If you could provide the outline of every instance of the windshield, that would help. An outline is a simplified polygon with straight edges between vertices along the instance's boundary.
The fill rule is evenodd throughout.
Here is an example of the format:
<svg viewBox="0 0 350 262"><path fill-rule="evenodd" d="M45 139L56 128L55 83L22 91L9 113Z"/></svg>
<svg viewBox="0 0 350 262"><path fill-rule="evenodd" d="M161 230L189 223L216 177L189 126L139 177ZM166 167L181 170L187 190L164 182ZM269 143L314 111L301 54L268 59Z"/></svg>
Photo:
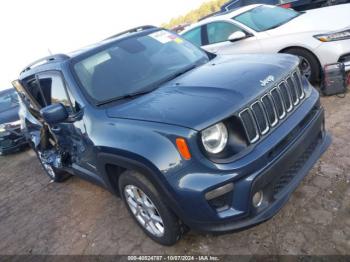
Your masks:
<svg viewBox="0 0 350 262"><path fill-rule="evenodd" d="M185 40L165 30L161 30L147 35L140 35L120 40L109 46L104 50L94 54L78 62L74 66L74 70L84 88L88 94L97 104L140 93L148 92L156 88L163 82L168 80L198 65L208 61L208 56L201 50Z"/></svg>
<svg viewBox="0 0 350 262"><path fill-rule="evenodd" d="M241 23L258 32L264 31L275 28L284 24L302 14L293 10L274 6L263 5L258 7L254 8L235 17L232 19Z"/></svg>
<svg viewBox="0 0 350 262"><path fill-rule="evenodd" d="M0 95L0 112L2 112L12 108L18 106L18 97L16 92L11 90L12 91L1 92Z"/></svg>

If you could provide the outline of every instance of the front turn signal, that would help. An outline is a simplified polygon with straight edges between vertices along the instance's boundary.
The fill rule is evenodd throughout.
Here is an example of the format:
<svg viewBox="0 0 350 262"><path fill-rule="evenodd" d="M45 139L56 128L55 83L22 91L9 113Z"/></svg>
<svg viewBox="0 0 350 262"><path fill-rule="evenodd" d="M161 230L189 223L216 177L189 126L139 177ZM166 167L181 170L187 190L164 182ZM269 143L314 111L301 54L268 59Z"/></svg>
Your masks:
<svg viewBox="0 0 350 262"><path fill-rule="evenodd" d="M185 139L183 138L177 138L176 140L176 144L179 152L184 159L186 160L190 160L191 158L191 154L188 147Z"/></svg>

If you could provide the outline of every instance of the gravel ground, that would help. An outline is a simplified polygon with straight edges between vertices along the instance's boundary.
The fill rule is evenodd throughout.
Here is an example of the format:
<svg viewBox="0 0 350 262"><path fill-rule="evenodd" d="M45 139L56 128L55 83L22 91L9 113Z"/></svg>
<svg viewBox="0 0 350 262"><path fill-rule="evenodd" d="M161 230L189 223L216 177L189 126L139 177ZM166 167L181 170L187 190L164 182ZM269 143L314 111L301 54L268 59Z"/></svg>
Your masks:
<svg viewBox="0 0 350 262"><path fill-rule="evenodd" d="M75 177L62 184L49 183L49 179L44 174L33 152L29 150L21 153L0 158L0 254L146 254L190 254L194 255L207 254L217 255L224 254L306 254L310 255L339 254L350 254L350 106L350 95L345 98L331 97L321 99L327 114L327 128L333 136L333 144L301 184L288 203L274 218L265 223L245 231L218 236L202 235L192 232L188 233L178 244L172 247L163 247L148 239L129 216L121 201L103 189Z"/></svg>

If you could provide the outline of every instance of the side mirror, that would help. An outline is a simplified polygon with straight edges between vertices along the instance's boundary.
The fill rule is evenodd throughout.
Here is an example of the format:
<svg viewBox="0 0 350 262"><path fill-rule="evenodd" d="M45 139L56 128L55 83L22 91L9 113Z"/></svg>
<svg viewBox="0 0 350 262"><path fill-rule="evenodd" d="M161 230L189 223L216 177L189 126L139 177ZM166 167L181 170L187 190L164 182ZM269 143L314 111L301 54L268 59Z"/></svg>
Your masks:
<svg viewBox="0 0 350 262"><path fill-rule="evenodd" d="M228 37L228 41L235 42L233 41L237 41L243 39L247 37L246 33L245 33L242 31L237 31L233 33Z"/></svg>
<svg viewBox="0 0 350 262"><path fill-rule="evenodd" d="M64 121L68 118L68 112L66 108L60 103L51 105L45 107L40 110L40 113L42 117L47 124L52 125L57 124Z"/></svg>

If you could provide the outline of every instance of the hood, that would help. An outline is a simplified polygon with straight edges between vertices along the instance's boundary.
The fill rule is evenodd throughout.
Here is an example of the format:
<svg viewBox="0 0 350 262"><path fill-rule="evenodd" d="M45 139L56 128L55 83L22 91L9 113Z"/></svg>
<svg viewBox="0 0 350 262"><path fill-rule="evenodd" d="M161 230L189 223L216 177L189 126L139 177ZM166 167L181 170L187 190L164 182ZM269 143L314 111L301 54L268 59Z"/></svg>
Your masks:
<svg viewBox="0 0 350 262"><path fill-rule="evenodd" d="M19 108L17 105L16 107L8 108L10 109L0 112L0 124L10 123L15 121L19 120L19 116L18 114Z"/></svg>
<svg viewBox="0 0 350 262"><path fill-rule="evenodd" d="M259 95L263 93L275 83L270 83L262 87L260 81L265 79L269 76L274 76L276 83L281 78L288 74L291 70L297 67L299 60L294 56L283 54L277 54L275 55L249 55L219 56L207 63L161 86L152 92L111 108L107 109L107 116L114 118L123 118L164 123L168 124L181 126L197 130L201 130L218 122L228 117Z"/></svg>
<svg viewBox="0 0 350 262"><path fill-rule="evenodd" d="M317 33L325 33L333 31L339 31L350 27L350 4L345 4L333 6L320 8L307 11L296 18L281 26L275 29L267 31L268 34L273 35L278 35L298 33L308 32Z"/></svg>

